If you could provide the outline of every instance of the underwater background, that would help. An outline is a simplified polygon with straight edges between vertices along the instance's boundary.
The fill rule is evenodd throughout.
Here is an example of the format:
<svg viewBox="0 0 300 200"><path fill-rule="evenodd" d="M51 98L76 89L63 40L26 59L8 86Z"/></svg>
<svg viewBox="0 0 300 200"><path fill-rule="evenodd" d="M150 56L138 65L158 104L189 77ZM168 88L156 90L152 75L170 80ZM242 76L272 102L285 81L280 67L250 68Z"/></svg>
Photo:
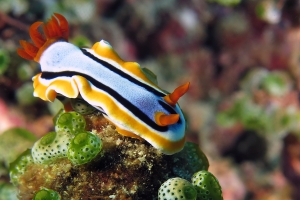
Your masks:
<svg viewBox="0 0 300 200"><path fill-rule="evenodd" d="M0 199L16 199L16 190L10 182L8 172L9 163L41 137L53 129L53 118L62 106L60 102L49 103L33 96L32 77L41 71L39 65L32 61L26 61L17 55L16 49L20 47L19 39L29 40L28 28L34 21L47 21L54 12L62 14L68 19L70 28L70 42L80 47L91 47L94 43L103 39L109 42L124 60L138 62L142 67L146 67L156 74L159 86L168 91L173 91L175 87L190 80L190 90L178 101L188 122L187 131L187 140L198 144L206 155L210 163L209 169L217 178L222 188L224 200L281 200L300 199L300 113L299 106L300 72L299 60L300 46L300 2L296 0L150 0L64 0L60 1L34 0L0 0Z"/></svg>

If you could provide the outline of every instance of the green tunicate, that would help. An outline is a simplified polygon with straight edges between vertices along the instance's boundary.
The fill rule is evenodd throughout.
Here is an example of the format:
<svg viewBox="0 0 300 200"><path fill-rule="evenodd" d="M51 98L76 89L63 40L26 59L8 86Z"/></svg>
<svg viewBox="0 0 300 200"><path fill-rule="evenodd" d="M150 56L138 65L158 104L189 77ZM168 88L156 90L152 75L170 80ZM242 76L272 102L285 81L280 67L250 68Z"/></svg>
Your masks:
<svg viewBox="0 0 300 200"><path fill-rule="evenodd" d="M218 200L223 200L222 194L222 190L220 185L218 181L214 175L207 171L203 170L195 173L192 177L192 183L195 187L197 191L197 200L207 199Z"/></svg>
<svg viewBox="0 0 300 200"><path fill-rule="evenodd" d="M53 122L55 126L57 122L59 117L64 113L65 113L64 109L62 108L58 110L58 111L53 118Z"/></svg>
<svg viewBox="0 0 300 200"><path fill-rule="evenodd" d="M186 142L184 147L183 150L173 155L172 156L173 166L173 170L174 174L178 176L186 179L190 179L195 172L196 171L204 170L208 170L209 164L208 160L206 156L201 150L197 144L190 142Z"/></svg>
<svg viewBox="0 0 300 200"><path fill-rule="evenodd" d="M11 181L13 184L17 184L19 176L23 174L25 174L24 173L26 169L29 164L34 163L33 160L30 149L28 149L22 153L15 161L11 163L9 169L10 173L10 177Z"/></svg>
<svg viewBox="0 0 300 200"><path fill-rule="evenodd" d="M197 196L197 192L193 185L188 181L184 179L177 177L175 178L173 178L169 179L163 183L159 189L158 194L158 200L166 200L164 199L173 200L179 199L182 200L196 200Z"/></svg>
<svg viewBox="0 0 300 200"><path fill-rule="evenodd" d="M76 112L62 112L58 114L58 115L55 119L55 128L56 132L60 132L65 133L76 135L79 132L85 130L86 122L83 116L80 114Z"/></svg>
<svg viewBox="0 0 300 200"><path fill-rule="evenodd" d="M183 187L183 193L187 200L188 199L195 199L196 195L197 197L197 192L195 188L191 185Z"/></svg>
<svg viewBox="0 0 300 200"><path fill-rule="evenodd" d="M78 134L77 137L75 137L73 141L75 145L85 145L86 144L88 140L87 141L88 134L86 133L80 133L82 134Z"/></svg>
<svg viewBox="0 0 300 200"><path fill-rule="evenodd" d="M102 148L102 142L99 137L89 132L82 132L78 134L72 139L72 140L70 145L68 149L68 158L73 164L78 165L87 163L94 159L98 154Z"/></svg>
<svg viewBox="0 0 300 200"><path fill-rule="evenodd" d="M97 109L93 107L85 101L81 99L71 99L70 102L71 100L71 105L74 110L75 111L81 114L90 114L94 112Z"/></svg>
<svg viewBox="0 0 300 200"><path fill-rule="evenodd" d="M44 189L38 191L35 195L33 199L34 200L60 200L60 196L59 195L56 191L49 189L44 188Z"/></svg>
<svg viewBox="0 0 300 200"><path fill-rule="evenodd" d="M68 147L70 143L71 139L71 135L67 133L62 133L50 132L41 138L40 140L36 141L32 148L32 156L35 163L39 163L44 164L50 163L59 158L62 158L67 156Z"/></svg>
<svg viewBox="0 0 300 200"><path fill-rule="evenodd" d="M49 133L43 137L41 139L41 145L46 146L51 144L56 137L56 133L55 132L51 132Z"/></svg>

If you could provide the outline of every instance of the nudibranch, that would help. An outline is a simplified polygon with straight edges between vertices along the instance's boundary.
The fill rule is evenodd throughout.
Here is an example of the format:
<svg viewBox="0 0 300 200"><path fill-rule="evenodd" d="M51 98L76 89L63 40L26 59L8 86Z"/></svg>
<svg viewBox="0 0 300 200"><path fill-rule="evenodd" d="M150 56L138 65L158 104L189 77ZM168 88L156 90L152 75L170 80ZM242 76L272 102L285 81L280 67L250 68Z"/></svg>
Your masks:
<svg viewBox="0 0 300 200"><path fill-rule="evenodd" d="M34 44L21 40L19 44L23 47L17 50L18 54L25 59L33 60L39 63L42 72L33 77L34 96L38 97L46 101L53 101L60 96L67 98L81 98L89 104L102 112L105 117L115 126L120 134L127 136L145 140L165 154L173 154L179 151L183 148L185 141L185 130L186 124L184 116L177 102L181 96L185 94L189 87L189 82L175 89L172 93L168 93L158 87L153 81L136 62L126 62L121 59L108 42L102 40L96 43L90 48L80 48L68 42L69 29L67 20L62 15L55 13L47 23L36 22L31 25L29 32L31 38ZM44 35L37 29L42 26Z"/></svg>

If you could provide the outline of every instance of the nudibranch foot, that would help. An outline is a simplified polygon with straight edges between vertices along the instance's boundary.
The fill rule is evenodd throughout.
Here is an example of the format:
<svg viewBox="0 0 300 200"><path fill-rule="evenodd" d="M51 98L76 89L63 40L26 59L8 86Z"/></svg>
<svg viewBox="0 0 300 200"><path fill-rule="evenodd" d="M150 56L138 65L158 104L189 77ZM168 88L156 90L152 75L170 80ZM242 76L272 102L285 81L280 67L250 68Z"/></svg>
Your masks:
<svg viewBox="0 0 300 200"><path fill-rule="evenodd" d="M143 140L145 140L143 138L129 131L122 129L117 126L116 125L116 129L118 132L119 133L124 136L125 136L138 139L142 141Z"/></svg>

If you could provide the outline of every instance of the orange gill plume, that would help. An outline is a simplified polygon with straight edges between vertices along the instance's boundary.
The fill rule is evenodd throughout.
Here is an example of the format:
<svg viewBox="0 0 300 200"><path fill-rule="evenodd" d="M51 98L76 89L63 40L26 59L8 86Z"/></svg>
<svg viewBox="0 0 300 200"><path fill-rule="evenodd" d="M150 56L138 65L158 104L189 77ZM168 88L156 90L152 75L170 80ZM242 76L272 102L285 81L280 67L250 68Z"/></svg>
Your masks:
<svg viewBox="0 0 300 200"><path fill-rule="evenodd" d="M31 25L29 31L30 36L34 44L31 43L24 40L20 40L20 45L23 47L17 49L17 53L23 58L29 60L34 60L38 62L41 55L44 50L53 43L57 41L62 39L63 40L68 41L69 29L67 20L61 15L57 13L54 13L54 17L53 15L50 20L44 24L43 22L36 22ZM42 24L44 35L39 32L38 29Z"/></svg>

